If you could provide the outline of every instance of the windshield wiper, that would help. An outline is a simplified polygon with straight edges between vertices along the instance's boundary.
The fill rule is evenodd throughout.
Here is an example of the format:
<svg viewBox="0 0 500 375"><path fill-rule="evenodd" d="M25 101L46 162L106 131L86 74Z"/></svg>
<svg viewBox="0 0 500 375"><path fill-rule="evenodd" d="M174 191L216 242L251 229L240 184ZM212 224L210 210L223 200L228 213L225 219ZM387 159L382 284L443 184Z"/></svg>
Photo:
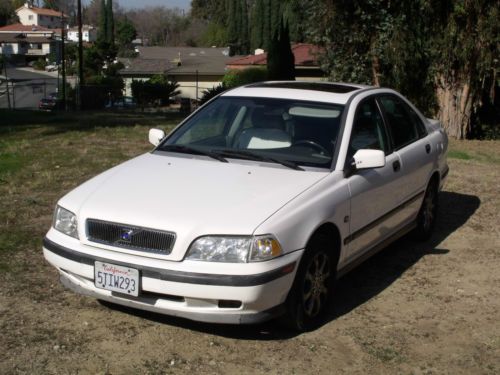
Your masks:
<svg viewBox="0 0 500 375"><path fill-rule="evenodd" d="M159 150L164 151L168 151L182 153L201 155L207 156L220 161L227 163L227 159L217 153L209 151L202 150L184 145L178 145L172 144L174 145L164 145L159 148Z"/></svg>
<svg viewBox="0 0 500 375"><path fill-rule="evenodd" d="M285 160L276 159L271 157L263 156L247 150L212 150L220 155L225 155L223 156L229 157L242 158L248 160L253 160L280 164L284 166L295 170L299 170L303 171L304 169L300 167L295 163L291 161Z"/></svg>

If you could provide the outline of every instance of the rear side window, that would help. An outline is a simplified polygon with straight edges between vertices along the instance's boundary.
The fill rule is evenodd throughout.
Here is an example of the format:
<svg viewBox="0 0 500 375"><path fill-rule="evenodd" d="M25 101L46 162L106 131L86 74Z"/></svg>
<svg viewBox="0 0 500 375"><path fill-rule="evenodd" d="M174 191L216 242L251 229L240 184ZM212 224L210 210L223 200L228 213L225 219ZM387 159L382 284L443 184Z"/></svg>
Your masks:
<svg viewBox="0 0 500 375"><path fill-rule="evenodd" d="M385 114L394 144L394 148L397 150L419 139L420 134L417 128L417 124L414 118L410 114L408 105L398 98L394 96L380 96L380 102Z"/></svg>
<svg viewBox="0 0 500 375"><path fill-rule="evenodd" d="M407 109L411 119L417 129L417 131L420 137L423 137L427 135L427 131L421 119L417 114L410 106L406 106Z"/></svg>

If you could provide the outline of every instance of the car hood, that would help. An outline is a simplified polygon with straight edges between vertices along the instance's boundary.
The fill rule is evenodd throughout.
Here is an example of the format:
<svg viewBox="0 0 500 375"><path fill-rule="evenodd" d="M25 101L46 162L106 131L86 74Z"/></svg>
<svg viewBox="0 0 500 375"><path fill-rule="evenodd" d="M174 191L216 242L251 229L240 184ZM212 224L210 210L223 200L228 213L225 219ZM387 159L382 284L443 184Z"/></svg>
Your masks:
<svg viewBox="0 0 500 375"><path fill-rule="evenodd" d="M269 164L261 165L244 161L221 162L196 156L177 156L173 154L155 154L143 155L124 163L85 183L68 194L60 201L60 205L75 212L79 223L83 223L89 218L174 232L176 233L176 241L171 254L167 256L151 254L147 256L176 260L181 260L192 241L200 236L212 234L235 235L251 235L259 225L288 202L327 175L329 171L299 171ZM79 224L81 242L89 244L85 234L85 225Z"/></svg>

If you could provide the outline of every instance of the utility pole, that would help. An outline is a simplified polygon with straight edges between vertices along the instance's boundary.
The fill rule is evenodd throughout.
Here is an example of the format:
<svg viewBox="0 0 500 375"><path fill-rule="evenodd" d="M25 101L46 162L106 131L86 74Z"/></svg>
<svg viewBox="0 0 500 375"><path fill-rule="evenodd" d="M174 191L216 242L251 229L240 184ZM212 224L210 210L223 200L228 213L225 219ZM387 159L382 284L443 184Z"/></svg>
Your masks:
<svg viewBox="0 0 500 375"><path fill-rule="evenodd" d="M61 12L61 50L62 72L62 107L65 112L67 108L66 105L66 70L65 49L65 31L64 14L65 13Z"/></svg>
<svg viewBox="0 0 500 375"><path fill-rule="evenodd" d="M78 105L78 109L81 110L82 108L82 86L84 85L83 70L83 50L82 27L82 13L81 0L77 0L77 11L78 33L78 56L79 62L78 66L79 86Z"/></svg>
<svg viewBox="0 0 500 375"><path fill-rule="evenodd" d="M8 102L8 108L11 109L11 104L9 88L9 81L7 73L7 55L4 55L3 62L5 75L6 81L5 80L6 87L6 91Z"/></svg>

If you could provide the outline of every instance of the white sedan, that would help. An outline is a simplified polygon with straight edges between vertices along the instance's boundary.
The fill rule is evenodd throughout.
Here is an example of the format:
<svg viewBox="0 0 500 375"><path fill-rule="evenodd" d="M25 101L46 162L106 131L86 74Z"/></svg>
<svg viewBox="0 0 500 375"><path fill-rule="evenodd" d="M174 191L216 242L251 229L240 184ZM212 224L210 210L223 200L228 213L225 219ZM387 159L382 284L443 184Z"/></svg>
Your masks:
<svg viewBox="0 0 500 375"><path fill-rule="evenodd" d="M448 173L446 154L447 138L437 121L427 119L405 98L393 90L349 84L294 82L264 82L230 90L212 100L190 116L167 136L162 130L152 129L148 137L155 146L154 150L115 167L84 183L59 200L52 225L44 240L43 249L46 260L58 269L63 284L78 293L123 305L200 321L222 323L255 323L279 316L297 331L311 329L321 322L326 313L335 280L384 246L412 230L417 238L426 239L431 235L436 218L438 194Z"/></svg>

